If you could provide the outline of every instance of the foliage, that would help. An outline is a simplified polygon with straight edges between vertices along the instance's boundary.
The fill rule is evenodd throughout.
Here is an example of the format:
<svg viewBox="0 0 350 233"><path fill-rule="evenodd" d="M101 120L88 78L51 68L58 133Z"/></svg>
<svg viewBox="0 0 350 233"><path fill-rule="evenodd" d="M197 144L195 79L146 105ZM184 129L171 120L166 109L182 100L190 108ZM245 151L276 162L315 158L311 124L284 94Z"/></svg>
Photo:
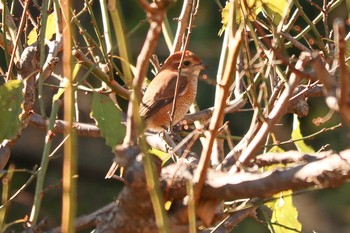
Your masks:
<svg viewBox="0 0 350 233"><path fill-rule="evenodd" d="M101 131L101 135L106 139L106 144L112 148L114 148L122 139L125 135L125 129L122 123L122 115L120 110L116 107L111 99L106 96L97 93L93 93L92 99L92 103L91 107L92 107L91 117L95 119L97 125Z"/></svg>

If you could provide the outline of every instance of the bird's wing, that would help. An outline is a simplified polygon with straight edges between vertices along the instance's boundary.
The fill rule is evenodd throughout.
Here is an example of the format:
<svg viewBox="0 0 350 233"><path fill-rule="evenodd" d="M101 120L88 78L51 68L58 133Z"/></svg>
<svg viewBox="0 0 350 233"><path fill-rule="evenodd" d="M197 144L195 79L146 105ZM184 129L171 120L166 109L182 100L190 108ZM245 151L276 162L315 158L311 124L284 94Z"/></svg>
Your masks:
<svg viewBox="0 0 350 233"><path fill-rule="evenodd" d="M173 75L165 77L158 77L159 79L152 81L147 90L142 100L140 107L140 115L147 119L151 115L162 107L168 104L172 103L174 97L177 77L177 74L173 74ZM185 77L179 78L178 96L184 95L188 85L188 81ZM157 85L161 83L167 85Z"/></svg>

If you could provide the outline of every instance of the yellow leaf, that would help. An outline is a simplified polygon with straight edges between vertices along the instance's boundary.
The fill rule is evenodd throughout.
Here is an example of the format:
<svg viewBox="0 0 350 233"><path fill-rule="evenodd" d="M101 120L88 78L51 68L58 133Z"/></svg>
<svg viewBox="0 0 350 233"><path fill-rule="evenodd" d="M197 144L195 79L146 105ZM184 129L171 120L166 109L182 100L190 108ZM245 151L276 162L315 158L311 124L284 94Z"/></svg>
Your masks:
<svg viewBox="0 0 350 233"><path fill-rule="evenodd" d="M302 225L300 223L297 218L298 216L298 210L294 207L292 197L292 190L288 190L276 194L272 196L273 200L266 203L265 206L272 210L272 214L269 226L271 232L278 233L290 233L301 232ZM281 153L285 151L278 146L274 146L268 151L270 152ZM263 168L266 170L276 170L276 168L281 168L286 166L279 163L279 165L274 165ZM274 134L270 134L274 143L278 142L277 141Z"/></svg>
<svg viewBox="0 0 350 233"><path fill-rule="evenodd" d="M171 155L167 153L152 147L152 148L148 150L149 153L154 155L158 157L158 158L162 160L162 164L164 165L171 157Z"/></svg>
<svg viewBox="0 0 350 233"><path fill-rule="evenodd" d="M315 152L313 148L312 147L305 144L304 140L302 140L303 136L301 133L300 127L300 123L297 115L294 114L293 117L293 129L292 134L291 136L293 141L299 152L306 153L313 153Z"/></svg>
<svg viewBox="0 0 350 233"><path fill-rule="evenodd" d="M280 233L289 233L301 232L302 227L301 223L297 220L298 214L298 210L294 207L292 199L292 190L288 190L274 195L275 199L267 203L266 202L266 206L272 210L271 225L272 229L270 229L271 232Z"/></svg>
<svg viewBox="0 0 350 233"><path fill-rule="evenodd" d="M277 146L273 146L268 152L275 153L281 153L285 152L281 147ZM277 142L277 141L276 137L274 133L271 133L271 137L274 144L278 143Z"/></svg>
<svg viewBox="0 0 350 233"><path fill-rule="evenodd" d="M265 13L271 17L276 25L280 22L287 6L287 0L247 0L245 5L241 3L240 8L235 10L236 22L239 23L243 19L243 15L248 17L248 19L253 21L260 12L265 11ZM227 26L229 17L229 9L230 5L227 1L226 4L221 13L222 19L222 27L218 34L220 37L225 30Z"/></svg>
<svg viewBox="0 0 350 233"><path fill-rule="evenodd" d="M272 18L275 25L278 25L281 20L285 10L287 6L287 0L278 0L270 1L264 0L262 5L267 15L268 15Z"/></svg>
<svg viewBox="0 0 350 233"><path fill-rule="evenodd" d="M222 27L218 33L219 36L221 36L223 32L224 32L226 28L228 23L229 11L229 2L227 1L225 6L222 10L221 15L222 18L221 23L222 23Z"/></svg>
<svg viewBox="0 0 350 233"><path fill-rule="evenodd" d="M55 16L52 12L49 16L48 14L46 27L45 34L45 38L49 40L53 37L52 36L56 33L56 25ZM37 33L36 28L33 28L31 32L29 33L28 38L27 44L30 45L31 45L37 41Z"/></svg>

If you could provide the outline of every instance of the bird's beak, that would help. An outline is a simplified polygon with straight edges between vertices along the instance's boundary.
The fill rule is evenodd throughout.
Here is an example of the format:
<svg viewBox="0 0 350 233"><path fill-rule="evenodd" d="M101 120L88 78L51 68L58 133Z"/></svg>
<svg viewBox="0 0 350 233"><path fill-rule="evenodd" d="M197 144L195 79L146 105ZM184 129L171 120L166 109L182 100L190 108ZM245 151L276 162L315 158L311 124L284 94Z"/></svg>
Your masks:
<svg viewBox="0 0 350 233"><path fill-rule="evenodd" d="M205 63L201 63L198 65L201 70L204 70L208 68L208 65L204 64Z"/></svg>

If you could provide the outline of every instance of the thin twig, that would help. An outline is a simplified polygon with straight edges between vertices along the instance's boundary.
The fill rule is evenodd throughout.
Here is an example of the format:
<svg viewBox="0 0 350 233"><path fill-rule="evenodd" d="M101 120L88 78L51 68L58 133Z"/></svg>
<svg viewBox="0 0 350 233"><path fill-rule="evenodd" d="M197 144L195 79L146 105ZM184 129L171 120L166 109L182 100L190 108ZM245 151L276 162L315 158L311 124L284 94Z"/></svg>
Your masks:
<svg viewBox="0 0 350 233"><path fill-rule="evenodd" d="M139 0L140 3L145 10L148 18L150 22L150 27L147 34L146 39L144 43L141 51L137 59L136 70L135 77L133 81L133 91L130 98L127 116L127 122L126 135L124 139L124 145L133 145L137 144L137 140L139 133L138 127L141 120L139 114L139 106L141 94L141 90L142 84L147 72L148 67L150 62L149 59L153 54L159 39L161 33L162 27L162 23L165 16L165 8L160 8L154 4L150 4L145 0Z"/></svg>
<svg viewBox="0 0 350 233"><path fill-rule="evenodd" d="M52 130L54 126L55 119L56 119L59 108L62 102L63 101L57 100L53 102L53 106L52 108L45 139L45 145L43 151L41 163L40 167L38 170L37 180L35 190L34 201L29 219L28 226L31 226L36 225L39 217L39 212L41 209L42 199L41 194L42 196L43 187L49 162L49 156L52 144L52 139L53 141L54 134L52 134Z"/></svg>
<svg viewBox="0 0 350 233"><path fill-rule="evenodd" d="M193 4L193 0L185 0L183 3L183 5L181 13L178 19L178 25L174 41L173 45L172 52L173 53L180 50L181 49L182 41L183 38L187 28L187 24L192 10L191 11Z"/></svg>
<svg viewBox="0 0 350 233"><path fill-rule="evenodd" d="M84 66L88 68L95 67L92 71L93 74L107 85L113 91L117 94L126 99L128 99L130 94L128 90L123 87L114 80L115 79L111 80L108 75L107 75L94 63L84 55L81 51L73 49L75 50L72 51L72 55Z"/></svg>
<svg viewBox="0 0 350 233"><path fill-rule="evenodd" d="M332 131L336 129L337 128L342 127L342 123L340 123L336 125L335 126L322 128L322 129L316 132L309 135L304 136L301 138L295 139L291 139L284 141L271 144L268 144L263 147L268 147L279 146L288 144L309 139L311 139L315 138L315 136L322 134L328 131Z"/></svg>
<svg viewBox="0 0 350 233"><path fill-rule="evenodd" d="M221 120L224 116L224 111L226 104L226 100L229 94L230 90L230 81L236 72L236 66L235 66L242 38L242 27L239 28L234 35L233 28L233 12L234 6L231 2L230 13L230 17L228 26L227 30L230 30L230 41L228 50L227 63L228 64L225 68L224 74L220 84L222 85L221 94L221 101L218 105L214 110L212 119L209 126L209 130L205 132L206 142L202 151L201 156L199 163L198 168L195 173L193 180L195 184L195 199L196 203L198 203L204 183L206 176L206 172L208 168L210 160L210 157L214 141L221 125L220 124Z"/></svg>
<svg viewBox="0 0 350 233"><path fill-rule="evenodd" d="M311 52L311 50L301 43L288 33L282 32L279 33L294 45L294 46L302 51Z"/></svg>
<svg viewBox="0 0 350 233"><path fill-rule="evenodd" d="M197 13L199 0L195 0L191 6L191 13L190 15L188 29L185 42L182 47L182 51L184 51L182 54L178 68L178 72L176 82L174 96L172 104L172 109L170 115L170 123L169 127L170 133L172 130L172 124L174 117L176 109L177 98L179 89L179 81L181 77L181 69L183 61L185 56L185 52L187 48L190 38L191 32L192 34L193 21ZM197 7L195 7L195 5L197 2Z"/></svg>
<svg viewBox="0 0 350 233"><path fill-rule="evenodd" d="M338 102L339 104L339 112L346 123L350 126L350 97L349 78L349 74L345 60L346 51L347 49L347 45L345 39L345 26L342 20L334 20L334 27L335 43L337 47L337 52L335 57L339 60L340 82L340 87L337 89L340 89L340 94Z"/></svg>
<svg viewBox="0 0 350 233"><path fill-rule="evenodd" d="M14 44L14 47L11 56L10 62L8 68L6 80L10 80L11 78L12 69L14 64L15 55L17 48L18 44L22 42L20 42L20 37L25 25L27 12L29 6L30 0L27 0L23 9L22 15L19 27Z"/></svg>

